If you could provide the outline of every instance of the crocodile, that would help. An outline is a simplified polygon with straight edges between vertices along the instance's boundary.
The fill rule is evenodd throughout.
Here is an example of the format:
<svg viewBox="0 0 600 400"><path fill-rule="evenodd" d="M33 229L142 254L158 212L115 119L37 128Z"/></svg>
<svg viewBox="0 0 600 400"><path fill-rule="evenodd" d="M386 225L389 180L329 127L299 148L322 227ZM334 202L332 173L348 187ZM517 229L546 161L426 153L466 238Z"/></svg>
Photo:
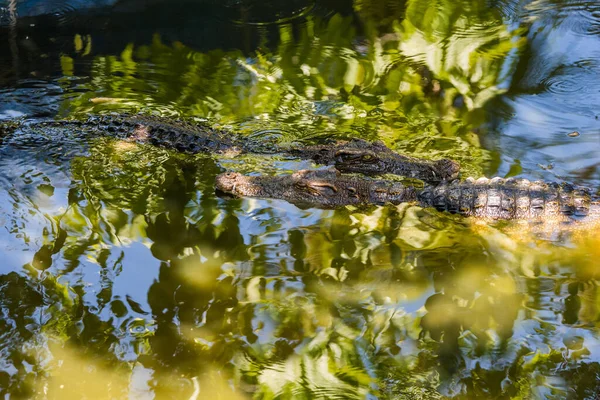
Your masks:
<svg viewBox="0 0 600 400"><path fill-rule="evenodd" d="M150 115L109 114L89 117L85 120L59 120L0 124L0 136L8 134L20 128L42 133L53 128L69 129L73 135L109 136L128 141L150 144L187 153L210 153L228 155L243 153L270 154L281 154L303 159L312 159L316 164L332 165L340 171L361 173L370 175L395 174L430 182L438 182L455 179L459 175L460 165L453 160L443 159L433 161L397 154L380 141L370 142L360 139L354 139L319 145L280 145L262 142L247 136L237 135L200 124Z"/></svg>
<svg viewBox="0 0 600 400"><path fill-rule="evenodd" d="M584 217L600 218L600 199L585 188L566 184L550 183L523 179L483 178L478 179L468 178L462 181L443 182L437 185L425 185L421 188L394 181L369 179L360 177L341 175L338 171L329 169L321 170L301 170L290 175L274 176L249 176L233 172L227 172L216 176L215 186L218 191L235 196L243 196L282 199L301 206L310 206L320 208L337 208L349 205L383 204L387 203L396 204L410 202L423 207L432 207L440 211L478 218L498 220L539 220L550 217L562 217L566 220L575 220Z"/></svg>
<svg viewBox="0 0 600 400"><path fill-rule="evenodd" d="M334 165L337 170L342 172L357 173L368 175L379 175L388 173L430 182L450 181L458 177L460 169L460 164L454 160L442 159L431 161L399 154L393 151L380 141L369 142L361 139L353 139L346 142L337 142L331 145L306 146L301 148L288 148L283 151L300 158L311 159L318 164L329 165Z"/></svg>
<svg viewBox="0 0 600 400"><path fill-rule="evenodd" d="M302 207L335 208L346 205L377 204L383 204L387 202L395 204L416 201L418 192L414 187L406 186L399 182L366 179L355 176L340 174L338 170L328 169L320 170L301 170L290 175L274 176L248 176L234 172L227 172L216 176L215 188L222 193L239 196L282 199Z"/></svg>

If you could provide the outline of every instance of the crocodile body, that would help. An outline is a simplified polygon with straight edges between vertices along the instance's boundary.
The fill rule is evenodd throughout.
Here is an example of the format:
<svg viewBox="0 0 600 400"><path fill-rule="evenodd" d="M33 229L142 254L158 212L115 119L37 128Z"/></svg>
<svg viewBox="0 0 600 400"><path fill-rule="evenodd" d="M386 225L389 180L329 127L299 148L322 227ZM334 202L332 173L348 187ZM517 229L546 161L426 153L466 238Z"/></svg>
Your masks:
<svg viewBox="0 0 600 400"><path fill-rule="evenodd" d="M600 217L600 199L590 193L588 189L564 183L560 184L552 182L532 181L524 179L481 178L476 180L470 178L461 182L442 183L436 186L427 186L418 193L418 204L427 207L433 207L438 210L481 218L502 219L536 220L556 217L577 218L591 216Z"/></svg>
<svg viewBox="0 0 600 400"><path fill-rule="evenodd" d="M63 128L80 131L77 133L87 136L107 136L129 141L149 144L182 152L195 153L211 152L216 153L239 152L252 147L247 139L241 136L234 135L202 125L176 120L144 115L101 115L90 117L86 120L63 120L35 122L26 125L31 129Z"/></svg>
<svg viewBox="0 0 600 400"><path fill-rule="evenodd" d="M576 219L584 217L596 218L600 217L600 199L592 195L587 189L564 184L533 182L523 179L482 178L477 180L470 178L464 181L456 181L434 185L427 185L421 189L395 182L344 176L331 170L300 171L291 175L271 177L257 176L247 176L231 172L219 175L216 179L216 188L220 191L238 196L245 196L283 199L296 204L309 205L321 208L335 208L348 205L375 204L412 202L421 206L477 218L533 220L561 217L568 219Z"/></svg>
<svg viewBox="0 0 600 400"><path fill-rule="evenodd" d="M272 143L262 143L254 139L211 128L204 125L160 117L137 115L111 114L112 115L94 116L84 121L70 120L25 123L21 125L6 123L0 125L0 134L6 134L19 128L42 131L46 129L67 129L78 135L99 136L109 136L125 140L146 143L183 152L194 153L239 154L237 153L282 154L303 159L311 159L318 164L333 165L342 172L354 172L372 175L381 174L396 174L431 182L437 182L454 179L458 176L460 165L454 161L446 159L432 161L401 155L392 151L381 142L370 142L358 139L334 142L330 144L307 146L279 146Z"/></svg>

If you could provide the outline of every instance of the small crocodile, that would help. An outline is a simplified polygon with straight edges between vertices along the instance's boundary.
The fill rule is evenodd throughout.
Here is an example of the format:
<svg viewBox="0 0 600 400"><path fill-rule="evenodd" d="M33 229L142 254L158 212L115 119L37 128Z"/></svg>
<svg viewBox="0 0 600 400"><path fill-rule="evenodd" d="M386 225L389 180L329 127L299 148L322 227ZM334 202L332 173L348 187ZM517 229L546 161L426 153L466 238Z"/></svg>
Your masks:
<svg viewBox="0 0 600 400"><path fill-rule="evenodd" d="M90 117L86 120L65 120L33 122L19 124L11 123L0 124L0 136L10 133L17 129L26 127L31 130L43 132L53 128L63 128L79 131L72 134L92 136L109 136L125 140L146 143L182 152L195 153L205 152L228 155L243 153L272 154L278 153L304 159L311 159L318 164L333 165L342 172L355 172L373 175L390 173L423 180L429 182L437 182L454 179L458 176L460 167L457 162L446 159L432 161L401 155L392 151L381 142L370 142L359 139L353 139L349 141L339 141L328 144L308 146L287 146L261 142L246 136L236 135L226 131L214 129L205 125L166 118L146 115L111 114Z"/></svg>
<svg viewBox="0 0 600 400"><path fill-rule="evenodd" d="M215 186L219 191L237 196L243 196L282 199L301 206L311 206L321 208L335 208L347 205L398 203L412 202L423 207L433 207L441 211L488 219L509 219L532 220L561 216L567 219L575 219L588 216L600 217L600 199L590 193L588 189L565 184L538 182L531 182L525 179L482 178L478 179L469 178L463 181L444 182L438 185L429 185L419 188L392 181L367 179L351 176L345 176L334 170L319 170L313 171L303 170L290 175L269 177L265 176L248 176L232 172L223 173L217 176Z"/></svg>

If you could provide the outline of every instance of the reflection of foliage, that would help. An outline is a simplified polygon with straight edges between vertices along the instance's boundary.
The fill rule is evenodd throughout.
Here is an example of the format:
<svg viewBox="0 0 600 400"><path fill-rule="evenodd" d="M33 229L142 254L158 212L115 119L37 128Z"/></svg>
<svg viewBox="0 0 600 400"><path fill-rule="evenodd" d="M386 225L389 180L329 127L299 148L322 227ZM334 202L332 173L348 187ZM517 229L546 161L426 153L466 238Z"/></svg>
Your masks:
<svg viewBox="0 0 600 400"><path fill-rule="evenodd" d="M370 32L371 35L376 35L391 30L394 23L403 19L406 11L406 1L388 0L356 0L353 4L353 8L359 15L361 22L365 23L374 32Z"/></svg>
<svg viewBox="0 0 600 400"><path fill-rule="evenodd" d="M34 324L36 310L43 305L43 297L29 283L26 279L13 272L2 276L0 280L0 308L1 312L0 327L2 345L0 349L3 362L2 369L0 373L0 391L5 397L9 393L25 397L29 394L36 378L35 373L27 370L27 365L36 365L39 361L37 353L28 353L24 342L34 341L35 331L31 331L26 328ZM10 377L7 361L12 361L11 366L19 372ZM9 346L8 344L17 342L21 346Z"/></svg>
<svg viewBox="0 0 600 400"><path fill-rule="evenodd" d="M466 173L478 173L487 156L470 130L482 122L478 116L487 100L501 92L498 85L512 69L506 67L519 45L516 34L509 32L496 11L488 10L486 2L414 1L388 15L389 20L370 33L361 45L355 42L356 30L351 17L334 16L328 19L308 19L298 32L285 23L279 26L280 41L276 49L260 52L249 58L237 51L200 53L177 43L167 47L157 36L151 45L126 48L119 56L97 56L93 62L91 82L83 87L91 91L63 103L63 109L75 114L119 108L150 109L166 114L180 113L210 118L240 132L282 132L286 141L319 135L360 135L367 138L380 137L401 150L432 157L446 156L463 161ZM380 6L363 0L354 6L367 25L378 20Z"/></svg>
<svg viewBox="0 0 600 400"><path fill-rule="evenodd" d="M212 189L215 174L221 170L210 157L186 157L150 147L99 139L91 143L88 156L71 159L67 209L44 232L44 243L20 276L14 272L0 277L2 357L0 388L25 396L63 386L74 396L89 393L119 397L136 390L154 393L157 398L174 397L339 398L530 398L550 393L556 397L595 396L593 377L600 375L598 364L589 362L597 338L598 300L595 238L577 238L578 248L537 245L536 251L495 229L469 225L464 219L410 206L329 211L301 210L280 202L216 199ZM365 0L354 2L356 14L364 21L366 36L357 42L355 25L350 17L310 18L298 30L282 23L278 48L247 56L236 51L199 53L180 44L166 45L157 38L150 46L127 47L120 56L95 56L87 92L63 102L63 114L129 108L206 117L244 133L283 134L281 140L309 140L320 134L379 137L407 152L461 159L469 172L478 170L487 157L470 130L477 126L484 102L497 94L520 42L486 1L406 1L387 15L379 2ZM64 57L65 76L77 70L74 61ZM44 185L45 196L59 196L48 178ZM27 233L27 223L15 224L15 235ZM129 295L141 288L142 298Z"/></svg>
<svg viewBox="0 0 600 400"><path fill-rule="evenodd" d="M534 397L548 389L567 395L566 382L577 382L579 393L594 393L580 378L582 363L591 351L591 332L575 324L596 319L593 261L588 258L597 241L581 237L582 251L538 245L538 255L494 229L469 226L460 217L447 216L412 206L338 210L318 218L316 211L265 207L253 200L226 201L215 198L210 187L219 169L209 157L188 158L146 146L139 147L103 140L91 144L89 156L73 159L68 212L60 217L56 235L49 235L42 290L38 289L36 266L28 264L29 278L6 275L0 303L5 321L21 329L10 334L11 344L3 350L18 370L12 375L0 375L12 392L32 393L38 382L52 392L62 384L72 396L96 389L92 381L113 381L111 395L127 394L131 383L146 375L147 388L159 397L189 397L194 393L230 393L223 381L235 382L236 392L262 398L363 398L368 394L383 398L425 399L468 394L481 397ZM129 249L137 242L146 243L159 266L156 277L145 289L147 301L121 296L116 289L126 271L138 262ZM541 318L552 297L563 291L565 300L554 324L572 327L568 336ZM51 361L29 355L26 344L33 341L44 347ZM560 267L565 273L549 287L553 274L540 268L545 264ZM99 275L93 292L81 275ZM33 375L18 363L34 364L40 372ZM38 321L32 317L40 311L52 317ZM574 261L585 268L572 269ZM30 382L20 389L17 382Z"/></svg>
<svg viewBox="0 0 600 400"><path fill-rule="evenodd" d="M502 22L500 12L481 2L442 0L419 1L409 1L406 17L399 27L401 38L400 48L406 57L425 63L437 79L450 85L455 90L462 95L468 108L480 108L486 101L500 93L498 86L508 75L501 73L506 63L514 62L510 57L519 44L516 34L509 32Z"/></svg>

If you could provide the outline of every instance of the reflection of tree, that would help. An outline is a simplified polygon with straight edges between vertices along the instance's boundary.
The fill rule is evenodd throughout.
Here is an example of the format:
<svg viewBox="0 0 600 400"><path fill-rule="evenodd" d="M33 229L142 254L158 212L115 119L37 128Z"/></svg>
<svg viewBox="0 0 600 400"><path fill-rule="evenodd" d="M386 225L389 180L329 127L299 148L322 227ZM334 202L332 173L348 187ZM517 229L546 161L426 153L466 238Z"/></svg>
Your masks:
<svg viewBox="0 0 600 400"><path fill-rule="evenodd" d="M487 278L490 285L478 285L477 278L463 272L481 250L477 236L460 227L460 235L449 233L454 229L451 221L437 221L413 214L414 209L403 210L383 209L384 214L364 215L341 210L330 219L324 232L303 229L290 232L290 253L294 258L294 270L302 273L305 295L301 306L286 307L285 302L273 302L273 295L264 281L259 284L265 294L255 301L254 326L264 324L272 317L277 321L277 329L272 333L274 341L257 346L240 361L243 375L257 375L257 390L264 394L303 393L309 388L313 393L322 393L322 378L328 376L331 393L345 393L344 384L384 384L392 372L397 380L387 383L379 390L401 395L430 397L440 383L433 380L429 372L442 364L447 370L440 378L451 379L459 371L457 363L465 368L464 351L470 351L468 359L500 351L503 347L487 343L485 332L493 326L506 341L510 338L518 304L513 301L514 293L494 289L495 285L506 286L505 278ZM433 271L434 284L440 292L426 300L423 317L405 313L402 303L418 300ZM491 265L489 271L483 265L471 269L481 277L502 272ZM462 343L459 338L467 332L480 339L471 345ZM478 371L480 375L500 375L507 372L504 368ZM422 341L425 335L430 338L411 353L406 351L405 346ZM405 241L412 236L421 236L417 250ZM424 258L431 253L448 260L444 263ZM365 358L354 358L354 354L364 354L371 363L365 364ZM454 241L440 240L438 235L454 237ZM436 265L439 270L428 271L429 265ZM472 280L472 284L464 288L465 279ZM438 225L428 230L424 223ZM457 269L448 271L447 262ZM489 389L499 382L490 380ZM437 302L436 298L446 298L445 302ZM315 370L320 372L318 378L313 375ZM477 299L477 291L485 294ZM330 359L335 353L337 362ZM397 253L407 255L399 259ZM491 311L493 322L488 320Z"/></svg>
<svg viewBox="0 0 600 400"><path fill-rule="evenodd" d="M481 123L482 107L486 101L502 92L499 85L511 70L511 58L520 45L515 33L509 32L498 12L481 2L408 2L384 19L379 19L383 2L360 1L355 4L356 15L368 31L363 44L356 44L357 24L352 17L310 18L303 26L279 25L280 42L275 49L263 49L250 58L237 51L215 51L200 53L180 44L164 45L157 36L151 45L126 48L119 56L96 56L93 62L91 82L83 86L90 91L63 102L62 111L76 114L118 108L148 108L166 114L180 113L210 118L243 132L283 132L282 140L296 140L321 135L360 135L367 138L379 137L405 151L430 157L448 156L464 162L467 173L476 172L487 156L470 130Z"/></svg>
<svg viewBox="0 0 600 400"><path fill-rule="evenodd" d="M94 309L84 304L83 298L84 294L77 290L70 292L50 276L44 279L20 276L14 272L0 277L0 311L2 315L2 371L0 375L0 393L29 398L36 392L43 389L55 396L59 390L63 393L82 393L89 386L85 383L94 379L93 374L87 375L85 371L78 371L78 376L72 376L73 380L64 380L63 388L50 383L56 379L47 372L59 367L60 363L52 359L52 354L60 360L65 353L67 347L75 347L79 349L79 358L87 359L97 368L108 368L127 373L129 369L120 364L113 349L118 340L113 326L99 318ZM127 385L121 386L116 382L112 389L113 394L125 391Z"/></svg>
<svg viewBox="0 0 600 400"><path fill-rule="evenodd" d="M195 371L200 362L193 341L179 337L179 330L175 329L175 336L167 335L175 321L194 325L202 312L209 308L209 326L218 315L223 319L224 309L232 305L229 300L209 306L212 296L198 297L198 288L186 282L188 276L205 274L208 270L189 272L190 268L210 266L205 282L216 282L222 262L235 260L242 252L229 246L243 243L231 214L222 219L230 226L212 226L217 213L215 200L211 192L199 199L201 212L191 216L199 221L192 225L186 217L188 203L198 194L197 187L212 187L214 176L220 170L209 157L186 161L151 148L135 148L101 140L93 149L90 156L73 160L71 164L74 179L69 195L69 209L59 217L55 234L47 233L47 243L37 252L30 266L32 283L26 278L19 277L19 286L5 288L6 301L0 303L8 321L32 334L7 340L7 349L17 355L4 358L19 370L5 376L12 393L27 393L43 384L52 392L65 386L63 393L83 393L94 388L94 373L86 374L88 367L98 371L96 379L114 379L112 395L127 388L131 367L122 360L130 352L142 357L150 347L160 360L159 365L177 365L182 372ZM144 307L128 297L115 296L112 289L114 282L131 261L125 260L118 246L135 241L146 241L146 236L153 240L152 253L164 260L159 281L150 290L150 306L158 308L153 319L135 317L146 314ZM94 293L76 277L92 266L85 259L92 259L98 264L100 277L94 302ZM19 368L22 357L30 364L49 371L45 382L39 375L34 386L26 369ZM40 358L45 340L42 334L58 344L49 346L49 354L65 362L43 362ZM49 315L38 321L24 321L19 308L34 314L40 312ZM26 351L26 342L39 341L40 353ZM199 264L200 253L209 255L222 250L222 257L209 256L209 262ZM181 351L164 353L163 344L172 341ZM222 285L228 280L221 280L215 292L229 299L231 290L221 291ZM176 271L173 279L185 282L170 286L169 271ZM188 367L183 360L186 351L194 361ZM69 288L59 282L55 276L70 280ZM123 371L119 378L112 373L100 373L106 370ZM65 374L75 374L70 382L65 382ZM38 280L36 268L47 277ZM12 381L26 385L19 390ZM154 340L165 336L169 341ZM181 264L188 268L182 274ZM168 375L168 382L173 376L172 370ZM36 303L27 309L30 300ZM149 367L151 358L146 356Z"/></svg>
<svg viewBox="0 0 600 400"><path fill-rule="evenodd" d="M594 325L597 315L593 243L579 255L563 249L537 254L491 229L480 233L461 219L410 206L339 210L323 214L250 200L219 201L213 194L213 179L220 168L208 157L185 157L162 150L105 140L92 143L89 156L72 159L68 209L45 234L45 241L22 276L13 273L0 277L0 299L3 360L14 366L14 373L0 373L0 387L28 396L36 389L32 381L94 367L119 374L101 373L100 378L115 381L115 397L125 395L136 369L145 372L145 382L157 397L190 397L197 385L205 396L215 375L255 397L345 397L434 398L448 395L496 398L536 396L556 375L577 386L577 394L592 395L591 383L582 382L582 374L597 374L597 364L582 362L590 347L579 323ZM279 48L247 57L237 52L198 53L178 43L168 47L157 39L150 46L126 48L120 56L95 57L90 92L64 102L63 111L74 109L75 114L112 108L149 108L165 113L179 112L213 118L244 132L273 128L289 130L280 140L299 140L320 134L378 136L414 153L445 154L478 168L486 156L468 131L475 126L485 101L501 92L502 69L520 44L487 2L409 1L381 20L383 10L373 1L355 2L356 15L363 20L366 33L363 43L354 43L356 29L350 17L313 18L297 31L282 23ZM147 287L147 305L116 295L115 282L138 260L127 257L127 245L143 242L159 265L157 278ZM57 359L50 363L25 348L39 337L54 341L46 352ZM83 394L94 373L74 376L73 392ZM99 281L89 287L80 276L95 267ZM555 299L555 321L545 321L550 295ZM555 325L568 325L575 333L563 340ZM561 269L561 280L553 283L547 264ZM573 272L572 264L590 266ZM59 359L69 360L69 368L60 365Z"/></svg>
<svg viewBox="0 0 600 400"><path fill-rule="evenodd" d="M140 363L155 372L153 389L158 395L190 390L186 384L180 387L173 382L173 375L193 376L202 374L229 362L236 342L226 338L233 328L227 321L231 316L228 309L237 305L232 277L222 278L221 265L226 262L240 261L248 257L238 248L243 245L236 219L228 210L217 227L213 221L220 216L212 190L214 177L220 170L211 158L203 157L187 160L150 149L126 149L125 153L103 150L95 156L78 160L75 175L83 181L87 201L104 199L99 214L130 213L130 209L144 216L144 228L138 231L127 232L115 226L116 232L139 234L152 241L151 253L161 261L158 279L148 290L148 301L152 314L153 334L148 338L146 346L140 346ZM213 346L200 346L204 340L214 342ZM93 230L99 233L106 229L100 224ZM152 157L153 161L143 167L146 157ZM189 330L189 334L182 334L182 329ZM205 190L200 197L198 188Z"/></svg>
<svg viewBox="0 0 600 400"><path fill-rule="evenodd" d="M235 347L235 340L229 339L227 334L233 330L229 309L237 305L233 277L222 278L221 265L226 261L238 260L238 246L243 244L235 218L225 217L217 230L213 223L216 213L216 201L210 196L204 195L200 201L195 224L189 223L184 212L186 205L194 194L193 187L185 188L185 182L193 184L195 179L199 177L204 187L211 187L215 172L199 165L187 170L188 178L171 182L165 189L165 194L182 196L177 199L165 199L166 210L148 223L148 238L153 241L152 249L154 255L162 260L158 280L148 290L148 299L157 328L149 343L153 352L144 358L144 366L154 369L156 382L155 393L160 394L163 386L168 387L174 371L190 376L200 374L214 366L226 366L230 361ZM191 332L182 335L182 328ZM222 252L218 257L213 256L216 251ZM212 343L211 347L198 343ZM227 372L231 367L224 367Z"/></svg>
<svg viewBox="0 0 600 400"><path fill-rule="evenodd" d="M442 86L451 85L460 95L464 96L465 105L471 109L480 107L488 100L503 91L497 86L511 75L501 72L505 65L515 61L511 55L520 43L514 41L519 37L514 33L510 32L503 23L499 10L480 2L433 0L431 1L411 1L408 6L406 16L399 29L404 39L400 43L401 50L408 58L425 63L437 79L441 81ZM507 72L513 69L508 67Z"/></svg>
<svg viewBox="0 0 600 400"><path fill-rule="evenodd" d="M27 371L27 365L37 365L39 361L36 354L27 354L24 348L24 342L34 340L35 333L26 328L34 323L37 309L43 305L43 298L26 279L13 272L0 277L0 307L2 318L0 318L0 339L3 344L0 350L2 361L0 376L0 392L5 397L10 393L17 396L26 397L30 395L35 384L36 374L32 371ZM10 367L16 369L16 373L10 374Z"/></svg>
<svg viewBox="0 0 600 400"><path fill-rule="evenodd" d="M85 372L66 385L72 393L85 393L89 382L100 379L116 381L111 393L127 393L135 368L147 371L149 388L158 396L189 396L199 381L203 392L214 376L233 380L242 391L258 396L363 397L369 392L379 397L434 398L441 393L471 393L499 397L517 393L536 393L538 382L550 382L553 371L561 365L561 379L577 382L588 345L575 334L567 338L568 364L560 350L543 353L541 342L554 347L563 340L548 324L536 323L538 342L527 343L515 327L524 321L532 325L547 302L546 278L522 277L533 272L520 271L526 257L516 243L503 239L508 250L499 249L495 231L478 233L460 219L411 206L337 210L326 217L288 227L285 221L304 221L296 215L273 208L257 209L254 201L220 201L212 193L213 176L220 170L209 157L186 158L157 149L100 141L90 148L90 156L73 160L69 210L62 217L56 234L49 234L43 263L28 265L31 276L6 275L0 302L5 322L19 329L3 330L12 344L2 349L4 358L15 366L17 372L0 375L13 392L31 393L37 386L25 383L32 379L54 385L63 384L65 375ZM564 270L579 256L590 265L560 282L565 285L564 324L574 324L574 312L581 318L593 318L594 289L586 282L594 279L591 241L588 249L569 257L559 251L539 250L538 265L561 262ZM161 262L157 278L147 289L148 308L128 298L117 297L113 288L123 271L132 266L123 246L132 241L144 242ZM85 259L94 259L101 277L94 292L74 277L93 265ZM53 340L45 352L56 359L50 363L26 351L27 342ZM517 315L522 306L521 287L527 291L526 312ZM315 212L297 210L304 219ZM23 362L37 367L34 376ZM36 320L38 311L49 317ZM581 392L592 390L578 383ZM43 272L42 288L37 274ZM240 203L249 210L240 213Z"/></svg>

